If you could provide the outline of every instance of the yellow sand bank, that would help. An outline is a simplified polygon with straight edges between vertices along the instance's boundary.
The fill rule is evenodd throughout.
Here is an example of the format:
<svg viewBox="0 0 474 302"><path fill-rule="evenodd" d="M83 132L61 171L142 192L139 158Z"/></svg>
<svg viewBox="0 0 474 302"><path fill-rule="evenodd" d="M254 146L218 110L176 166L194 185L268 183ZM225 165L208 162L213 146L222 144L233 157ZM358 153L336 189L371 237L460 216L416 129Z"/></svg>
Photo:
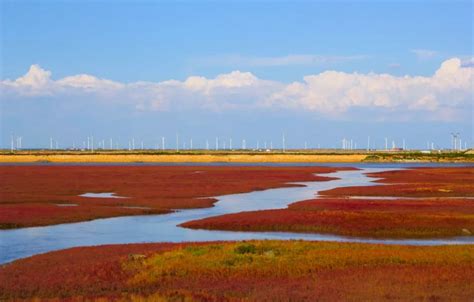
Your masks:
<svg viewBox="0 0 474 302"><path fill-rule="evenodd" d="M259 154L255 155L243 154L212 155L206 154L174 154L176 155L164 154L155 155L149 154L120 154L116 155L110 154L57 154L47 155L40 154L36 155L0 155L0 162L5 163L16 163L39 162L43 161L63 163L72 162L84 163L89 162L112 162L117 163L124 162L163 162L167 163L190 162L201 162L205 163L212 162L231 162L256 163L260 162L265 163L292 162L362 162L366 157L366 155L352 154L316 155L280 154Z"/></svg>

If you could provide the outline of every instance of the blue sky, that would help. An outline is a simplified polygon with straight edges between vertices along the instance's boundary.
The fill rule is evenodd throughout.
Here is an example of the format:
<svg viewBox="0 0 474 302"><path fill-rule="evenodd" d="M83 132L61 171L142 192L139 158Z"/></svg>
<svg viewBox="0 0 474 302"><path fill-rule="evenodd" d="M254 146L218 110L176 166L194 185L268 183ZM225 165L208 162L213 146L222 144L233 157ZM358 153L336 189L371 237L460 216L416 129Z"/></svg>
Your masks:
<svg viewBox="0 0 474 302"><path fill-rule="evenodd" d="M167 136L171 142L177 131L186 139L193 137L196 145L216 136L250 141L280 141L281 132L288 133L290 146L299 147L307 140L309 145L334 147L343 137L352 138L365 146L368 134L381 146L385 137L401 142L403 137L414 147L424 147L429 140L441 147L449 147L449 133L456 130L471 145L473 140L472 81L472 1L466 1L290 1L232 1L227 3L208 1L171 2L161 1L116 2L104 1L1 1L1 63L0 68L1 92L1 146L8 147L12 134L22 136L26 147L45 147L51 135L64 146L91 136L104 139L113 137L124 145L133 137L149 146L155 146L158 137Z"/></svg>

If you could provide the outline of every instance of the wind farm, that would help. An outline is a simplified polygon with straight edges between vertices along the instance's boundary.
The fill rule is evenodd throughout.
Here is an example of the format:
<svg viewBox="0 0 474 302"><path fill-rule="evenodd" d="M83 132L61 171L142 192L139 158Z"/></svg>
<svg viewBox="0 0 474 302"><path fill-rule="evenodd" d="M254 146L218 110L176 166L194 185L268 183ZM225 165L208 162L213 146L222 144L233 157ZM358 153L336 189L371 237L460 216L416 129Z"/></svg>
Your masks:
<svg viewBox="0 0 474 302"><path fill-rule="evenodd" d="M148 140L146 145L142 139L137 147L134 138L129 139L126 144L120 144L118 139L108 138L109 144L105 143L107 139L100 139L98 144L94 145L94 136L87 136L80 148L74 141L60 148L59 142L51 137L49 148L27 148L22 146L22 137L12 136L11 148L0 150L0 162L232 162L236 163L243 162L335 162L474 162L473 152L468 147L466 140L463 146L460 133L451 133L451 145L446 145L442 147L437 143L428 141L426 149L407 148L407 143L405 139L398 143L393 139L389 145L389 138L379 139L379 145L375 139L368 136L366 146L353 139L343 138L339 146L327 147L315 143L310 146L306 140L300 145L293 143L291 147L287 147L287 138L282 134L280 146L274 145L272 140L263 140L263 146L260 145L260 140L256 140L253 146L247 144L247 140L243 138L239 147L232 146L232 138L215 137L215 145L211 146L208 138L199 142L190 137L186 146L186 139L180 142L179 134L176 134L175 146L166 146L167 138L163 136L155 141Z"/></svg>

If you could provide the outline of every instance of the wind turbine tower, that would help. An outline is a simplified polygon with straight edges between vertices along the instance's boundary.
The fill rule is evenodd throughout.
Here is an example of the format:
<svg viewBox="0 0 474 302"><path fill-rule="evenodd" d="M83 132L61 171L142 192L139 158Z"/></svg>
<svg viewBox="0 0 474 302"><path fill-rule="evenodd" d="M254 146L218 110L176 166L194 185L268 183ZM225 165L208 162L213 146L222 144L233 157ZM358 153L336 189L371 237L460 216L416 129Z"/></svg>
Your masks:
<svg viewBox="0 0 474 302"><path fill-rule="evenodd" d="M285 152L286 148L285 135L283 132L282 137L282 151Z"/></svg>
<svg viewBox="0 0 474 302"><path fill-rule="evenodd" d="M179 152L179 134L176 134L176 152Z"/></svg>

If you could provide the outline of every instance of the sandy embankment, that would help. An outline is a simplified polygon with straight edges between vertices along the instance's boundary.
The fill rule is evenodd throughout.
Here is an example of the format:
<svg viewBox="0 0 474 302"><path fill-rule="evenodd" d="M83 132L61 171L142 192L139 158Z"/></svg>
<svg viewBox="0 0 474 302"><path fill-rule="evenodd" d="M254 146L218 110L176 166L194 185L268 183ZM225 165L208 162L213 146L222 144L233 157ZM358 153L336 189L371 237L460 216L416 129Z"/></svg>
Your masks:
<svg viewBox="0 0 474 302"><path fill-rule="evenodd" d="M366 155L360 154L339 154L317 155L273 154L259 154L255 155L243 154L230 154L220 155L198 154L181 154L177 155L161 154L156 155L148 154L120 154L116 155L110 154L62 154L46 155L42 154L34 155L29 154L25 155L17 154L19 155L0 155L0 163L17 163L40 162L61 162L65 163L70 162L81 163L92 162L118 162L161 162L168 163L191 162L201 162L199 163L214 162L255 163L267 163L290 162L296 163L301 162L314 162L318 163L325 162L362 162L366 157Z"/></svg>

